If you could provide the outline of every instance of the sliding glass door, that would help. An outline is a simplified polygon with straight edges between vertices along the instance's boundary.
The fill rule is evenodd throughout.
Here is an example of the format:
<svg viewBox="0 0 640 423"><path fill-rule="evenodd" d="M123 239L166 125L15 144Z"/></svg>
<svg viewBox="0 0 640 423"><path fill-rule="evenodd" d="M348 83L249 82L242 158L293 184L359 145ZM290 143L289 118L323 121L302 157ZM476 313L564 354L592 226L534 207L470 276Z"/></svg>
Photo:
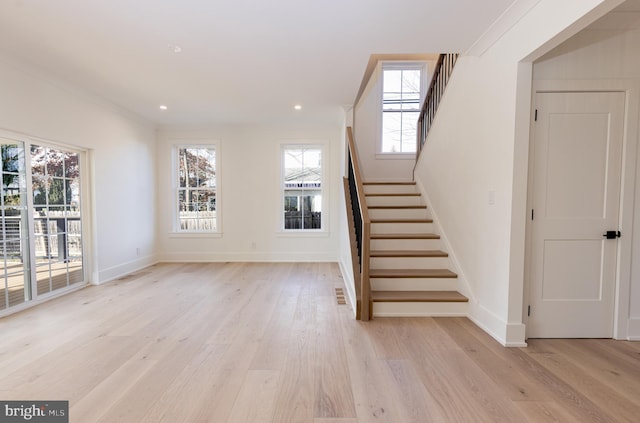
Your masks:
<svg viewBox="0 0 640 423"><path fill-rule="evenodd" d="M81 200L81 153L35 143L0 140L2 155L3 192L0 200L3 279L0 289L0 310L45 296L84 281Z"/></svg>

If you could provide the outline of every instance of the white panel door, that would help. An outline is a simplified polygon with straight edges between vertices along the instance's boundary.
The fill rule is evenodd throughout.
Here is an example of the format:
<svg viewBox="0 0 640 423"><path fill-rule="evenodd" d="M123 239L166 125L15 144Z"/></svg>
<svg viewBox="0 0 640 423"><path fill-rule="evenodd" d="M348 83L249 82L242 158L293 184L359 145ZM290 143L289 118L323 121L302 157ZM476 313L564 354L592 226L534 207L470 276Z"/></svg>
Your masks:
<svg viewBox="0 0 640 423"><path fill-rule="evenodd" d="M611 338L613 334L613 319L618 239L606 239L603 235L608 231L618 231L624 108L625 95L621 92L574 92L570 93L536 93L537 120L534 129L533 207L532 214L530 315L527 327L527 337L573 337Z"/></svg>

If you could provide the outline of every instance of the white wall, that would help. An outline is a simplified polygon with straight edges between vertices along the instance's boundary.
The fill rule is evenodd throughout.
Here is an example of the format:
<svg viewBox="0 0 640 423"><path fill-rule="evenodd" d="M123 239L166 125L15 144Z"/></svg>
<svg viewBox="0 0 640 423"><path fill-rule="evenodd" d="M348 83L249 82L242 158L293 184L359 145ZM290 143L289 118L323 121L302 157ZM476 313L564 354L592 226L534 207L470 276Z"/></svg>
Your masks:
<svg viewBox="0 0 640 423"><path fill-rule="evenodd" d="M522 322L524 277L524 256L528 150L529 102L531 86L530 66L520 61L542 49L548 50L615 6L620 1L594 0L541 0L492 45L478 57L462 56L458 62L417 167L416 176L424 186L432 207L452 248L452 254L471 289L474 300L470 305L470 318L504 345L524 345L525 328ZM495 205L488 204L489 191L495 191Z"/></svg>
<svg viewBox="0 0 640 423"><path fill-rule="evenodd" d="M94 204L87 198L83 198L85 211L93 205L93 245L86 245L86 252L93 255L93 263L85 262L92 265L91 282L96 283L105 281L152 263L155 259L155 187L154 172L155 140L154 127L146 121L127 114L106 103L82 94L71 88L50 82L42 76L0 61L0 128L11 133L15 133L89 150L93 176L89 189L96 200ZM135 254L138 247L141 255Z"/></svg>
<svg viewBox="0 0 640 423"><path fill-rule="evenodd" d="M619 240L620 289L624 293L618 306L622 310L618 325L628 332L625 337L640 339L640 207L634 207L634 198L640 198L640 176L636 171L640 157L636 154L638 141L638 111L640 107L640 29L628 31L612 29L610 30L587 30L568 41L540 59L534 66L534 80L537 86L553 86L565 89L575 89L600 90L607 89L624 90L627 94L625 134L625 158L620 229L625 237Z"/></svg>
<svg viewBox="0 0 640 423"><path fill-rule="evenodd" d="M169 261L338 261L340 253L340 226L342 185L340 160L343 138L341 121L334 126L315 126L309 125L293 127L273 126L219 126L203 128L163 128L158 134L157 167L157 181L159 188L157 206L160 259ZM219 141L219 158L220 162L218 187L220 194L218 204L222 221L222 235L217 237L173 233L174 200L171 157L172 146L178 143L206 142L206 140ZM318 234L286 234L279 231L281 199L280 184L280 142L295 142L306 141L326 144L324 161L327 184L325 191L327 232Z"/></svg>
<svg viewBox="0 0 640 423"><path fill-rule="evenodd" d="M379 62L371 76L363 93L355 107L354 135L364 179L368 181L408 181L413 179L413 169L415 162L415 154L397 156L377 154L380 148L381 134L382 74L381 68L382 62ZM429 81L434 64L433 61L427 61L427 85Z"/></svg>

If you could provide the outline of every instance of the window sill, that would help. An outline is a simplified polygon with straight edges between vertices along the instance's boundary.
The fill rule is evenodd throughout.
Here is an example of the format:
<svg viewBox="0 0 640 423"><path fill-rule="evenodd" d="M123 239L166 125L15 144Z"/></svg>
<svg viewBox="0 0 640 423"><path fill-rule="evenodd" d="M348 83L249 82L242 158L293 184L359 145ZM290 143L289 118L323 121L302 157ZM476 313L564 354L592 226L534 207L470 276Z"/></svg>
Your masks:
<svg viewBox="0 0 640 423"><path fill-rule="evenodd" d="M285 238L293 238L308 237L312 238L317 237L328 237L330 232L319 230L281 230L276 233L276 237Z"/></svg>
<svg viewBox="0 0 640 423"><path fill-rule="evenodd" d="M223 234L220 232L177 232L169 232L169 238L221 238Z"/></svg>
<svg viewBox="0 0 640 423"><path fill-rule="evenodd" d="M378 160L382 159L385 160L415 160L416 158L416 153L376 153L375 158Z"/></svg>

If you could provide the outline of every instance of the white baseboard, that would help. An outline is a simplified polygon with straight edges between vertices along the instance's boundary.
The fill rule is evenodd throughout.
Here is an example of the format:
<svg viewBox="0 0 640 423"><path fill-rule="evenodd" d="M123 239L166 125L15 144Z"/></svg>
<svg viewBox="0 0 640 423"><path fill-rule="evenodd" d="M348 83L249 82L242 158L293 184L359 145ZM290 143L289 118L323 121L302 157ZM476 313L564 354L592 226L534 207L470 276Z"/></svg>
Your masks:
<svg viewBox="0 0 640 423"><path fill-rule="evenodd" d="M309 253L289 252L285 253L241 252L182 252L180 253L170 253L160 254L158 257L160 262L339 262L336 254L332 252L320 253Z"/></svg>
<svg viewBox="0 0 640 423"><path fill-rule="evenodd" d="M525 324L510 324L501 319L493 313L479 304L471 304L469 310L468 318L502 345L506 347L526 347L525 336Z"/></svg>
<svg viewBox="0 0 640 423"><path fill-rule="evenodd" d="M627 340L631 341L640 341L640 318L630 318L628 322Z"/></svg>
<svg viewBox="0 0 640 423"><path fill-rule="evenodd" d="M151 255L105 269L97 269L92 278L91 284L96 285L100 285L145 268L153 265L159 262L159 261L155 255Z"/></svg>
<svg viewBox="0 0 640 423"><path fill-rule="evenodd" d="M350 306L351 306L355 318L356 312L357 314L356 305L355 284L353 272L350 270L352 268L349 260L342 256L342 259L338 262L343 279Z"/></svg>

